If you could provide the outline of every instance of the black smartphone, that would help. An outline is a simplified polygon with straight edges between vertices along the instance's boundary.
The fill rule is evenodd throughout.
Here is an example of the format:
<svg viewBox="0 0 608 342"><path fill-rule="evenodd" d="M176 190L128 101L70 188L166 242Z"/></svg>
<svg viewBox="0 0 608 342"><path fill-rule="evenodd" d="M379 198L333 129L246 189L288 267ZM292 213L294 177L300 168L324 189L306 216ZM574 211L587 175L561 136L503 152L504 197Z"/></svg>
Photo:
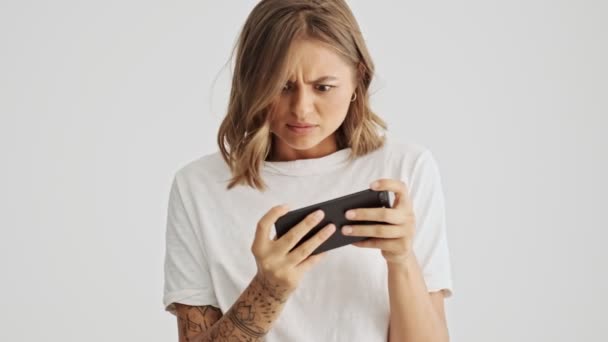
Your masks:
<svg viewBox="0 0 608 342"><path fill-rule="evenodd" d="M345 212L350 209L384 207L389 208L393 205L392 194L387 191L378 191L370 189L364 190L294 210L290 211L279 218L275 223L277 239L281 237L308 215L318 209L322 209L325 215L321 222L309 231L292 249L296 248L314 235L329 223L333 223L336 227L336 231L325 241L313 251L312 255L350 244L357 241L362 241L370 237L350 236L343 235L341 231L342 226L349 224L358 225L383 223L384 222L348 220L345 216Z"/></svg>

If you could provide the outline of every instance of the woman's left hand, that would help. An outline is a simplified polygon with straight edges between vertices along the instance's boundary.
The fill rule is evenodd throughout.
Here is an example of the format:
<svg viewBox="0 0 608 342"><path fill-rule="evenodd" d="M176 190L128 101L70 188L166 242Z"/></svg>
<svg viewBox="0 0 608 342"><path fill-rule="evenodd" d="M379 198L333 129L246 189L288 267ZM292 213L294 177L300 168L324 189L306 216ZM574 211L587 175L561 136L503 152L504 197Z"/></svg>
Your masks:
<svg viewBox="0 0 608 342"><path fill-rule="evenodd" d="M395 196L394 202L392 208L359 208L346 211L346 217L352 221L375 221L384 222L387 224L359 225L350 225L342 227L342 234L350 236L361 236L370 237L369 239L352 243L354 245L358 247L380 249L387 263L404 263L413 254L412 247L412 242L415 231L415 218L411 201L408 195L407 187L405 183L399 180L389 179L379 179L370 186L371 189L379 191L384 190L394 192ZM348 232L348 227L352 228L352 232ZM354 216L348 216L353 211Z"/></svg>

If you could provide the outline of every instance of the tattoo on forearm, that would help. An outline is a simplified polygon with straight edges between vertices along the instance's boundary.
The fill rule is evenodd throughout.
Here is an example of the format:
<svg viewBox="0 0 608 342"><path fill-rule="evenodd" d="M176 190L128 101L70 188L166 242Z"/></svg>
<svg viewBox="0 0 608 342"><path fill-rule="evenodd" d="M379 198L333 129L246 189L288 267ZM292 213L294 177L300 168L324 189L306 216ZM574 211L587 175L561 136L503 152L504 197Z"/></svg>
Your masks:
<svg viewBox="0 0 608 342"><path fill-rule="evenodd" d="M251 337L260 338L264 336L266 332L260 327L255 324L255 318L256 312L252 305L247 304L247 303L243 301L235 304L235 307L229 311L228 316L235 326Z"/></svg>
<svg viewBox="0 0 608 342"><path fill-rule="evenodd" d="M191 337L200 334L201 332L209 330L213 324L221 318L222 314L220 310L212 306L192 306L187 308L186 313L177 317L180 323L181 335L184 337L185 341L191 341Z"/></svg>
<svg viewBox="0 0 608 342"><path fill-rule="evenodd" d="M181 334L187 342L214 341L236 341L257 342L264 341L264 337L271 328L272 322L276 319L284 303L288 300L289 292L279 287L273 285L261 278L255 277L245 291L223 317L220 310L211 306L197 307L192 307L179 317Z"/></svg>
<svg viewBox="0 0 608 342"><path fill-rule="evenodd" d="M265 279L259 279L257 277L255 282L261 287L261 290L268 294L273 299L282 304L286 302L288 298L288 294L286 290L277 285L272 285Z"/></svg>

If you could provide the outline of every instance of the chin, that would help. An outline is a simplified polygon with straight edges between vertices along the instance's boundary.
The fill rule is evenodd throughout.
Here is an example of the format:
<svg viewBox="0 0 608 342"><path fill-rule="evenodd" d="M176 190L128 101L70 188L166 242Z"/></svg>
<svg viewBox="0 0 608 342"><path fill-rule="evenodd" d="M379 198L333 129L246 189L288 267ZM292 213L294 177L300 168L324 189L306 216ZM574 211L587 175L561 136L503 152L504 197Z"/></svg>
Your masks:
<svg viewBox="0 0 608 342"><path fill-rule="evenodd" d="M299 150L307 150L313 148L318 145L323 141L324 137L317 135L295 135L290 132L285 132L280 135L276 135L275 138L279 140L283 143L294 149Z"/></svg>
<svg viewBox="0 0 608 342"><path fill-rule="evenodd" d="M283 142L292 148L298 150L307 150L312 148L318 145L322 140L321 138L317 137L289 137L286 139L279 137Z"/></svg>

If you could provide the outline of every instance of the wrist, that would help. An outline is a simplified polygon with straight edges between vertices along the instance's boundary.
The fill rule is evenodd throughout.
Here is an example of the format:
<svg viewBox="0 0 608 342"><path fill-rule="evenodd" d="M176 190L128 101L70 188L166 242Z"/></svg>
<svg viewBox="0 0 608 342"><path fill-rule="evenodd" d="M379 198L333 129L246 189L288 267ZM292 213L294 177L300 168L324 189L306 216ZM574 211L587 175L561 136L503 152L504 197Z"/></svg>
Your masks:
<svg viewBox="0 0 608 342"><path fill-rule="evenodd" d="M388 269L408 269L412 267L416 261L415 262L415 257L414 252L410 251L401 255L394 255L390 257L385 257Z"/></svg>
<svg viewBox="0 0 608 342"><path fill-rule="evenodd" d="M257 288L262 294L274 300L283 304L287 301L293 291L285 287L278 285L274 284L261 274L257 273L252 280L251 284Z"/></svg>

